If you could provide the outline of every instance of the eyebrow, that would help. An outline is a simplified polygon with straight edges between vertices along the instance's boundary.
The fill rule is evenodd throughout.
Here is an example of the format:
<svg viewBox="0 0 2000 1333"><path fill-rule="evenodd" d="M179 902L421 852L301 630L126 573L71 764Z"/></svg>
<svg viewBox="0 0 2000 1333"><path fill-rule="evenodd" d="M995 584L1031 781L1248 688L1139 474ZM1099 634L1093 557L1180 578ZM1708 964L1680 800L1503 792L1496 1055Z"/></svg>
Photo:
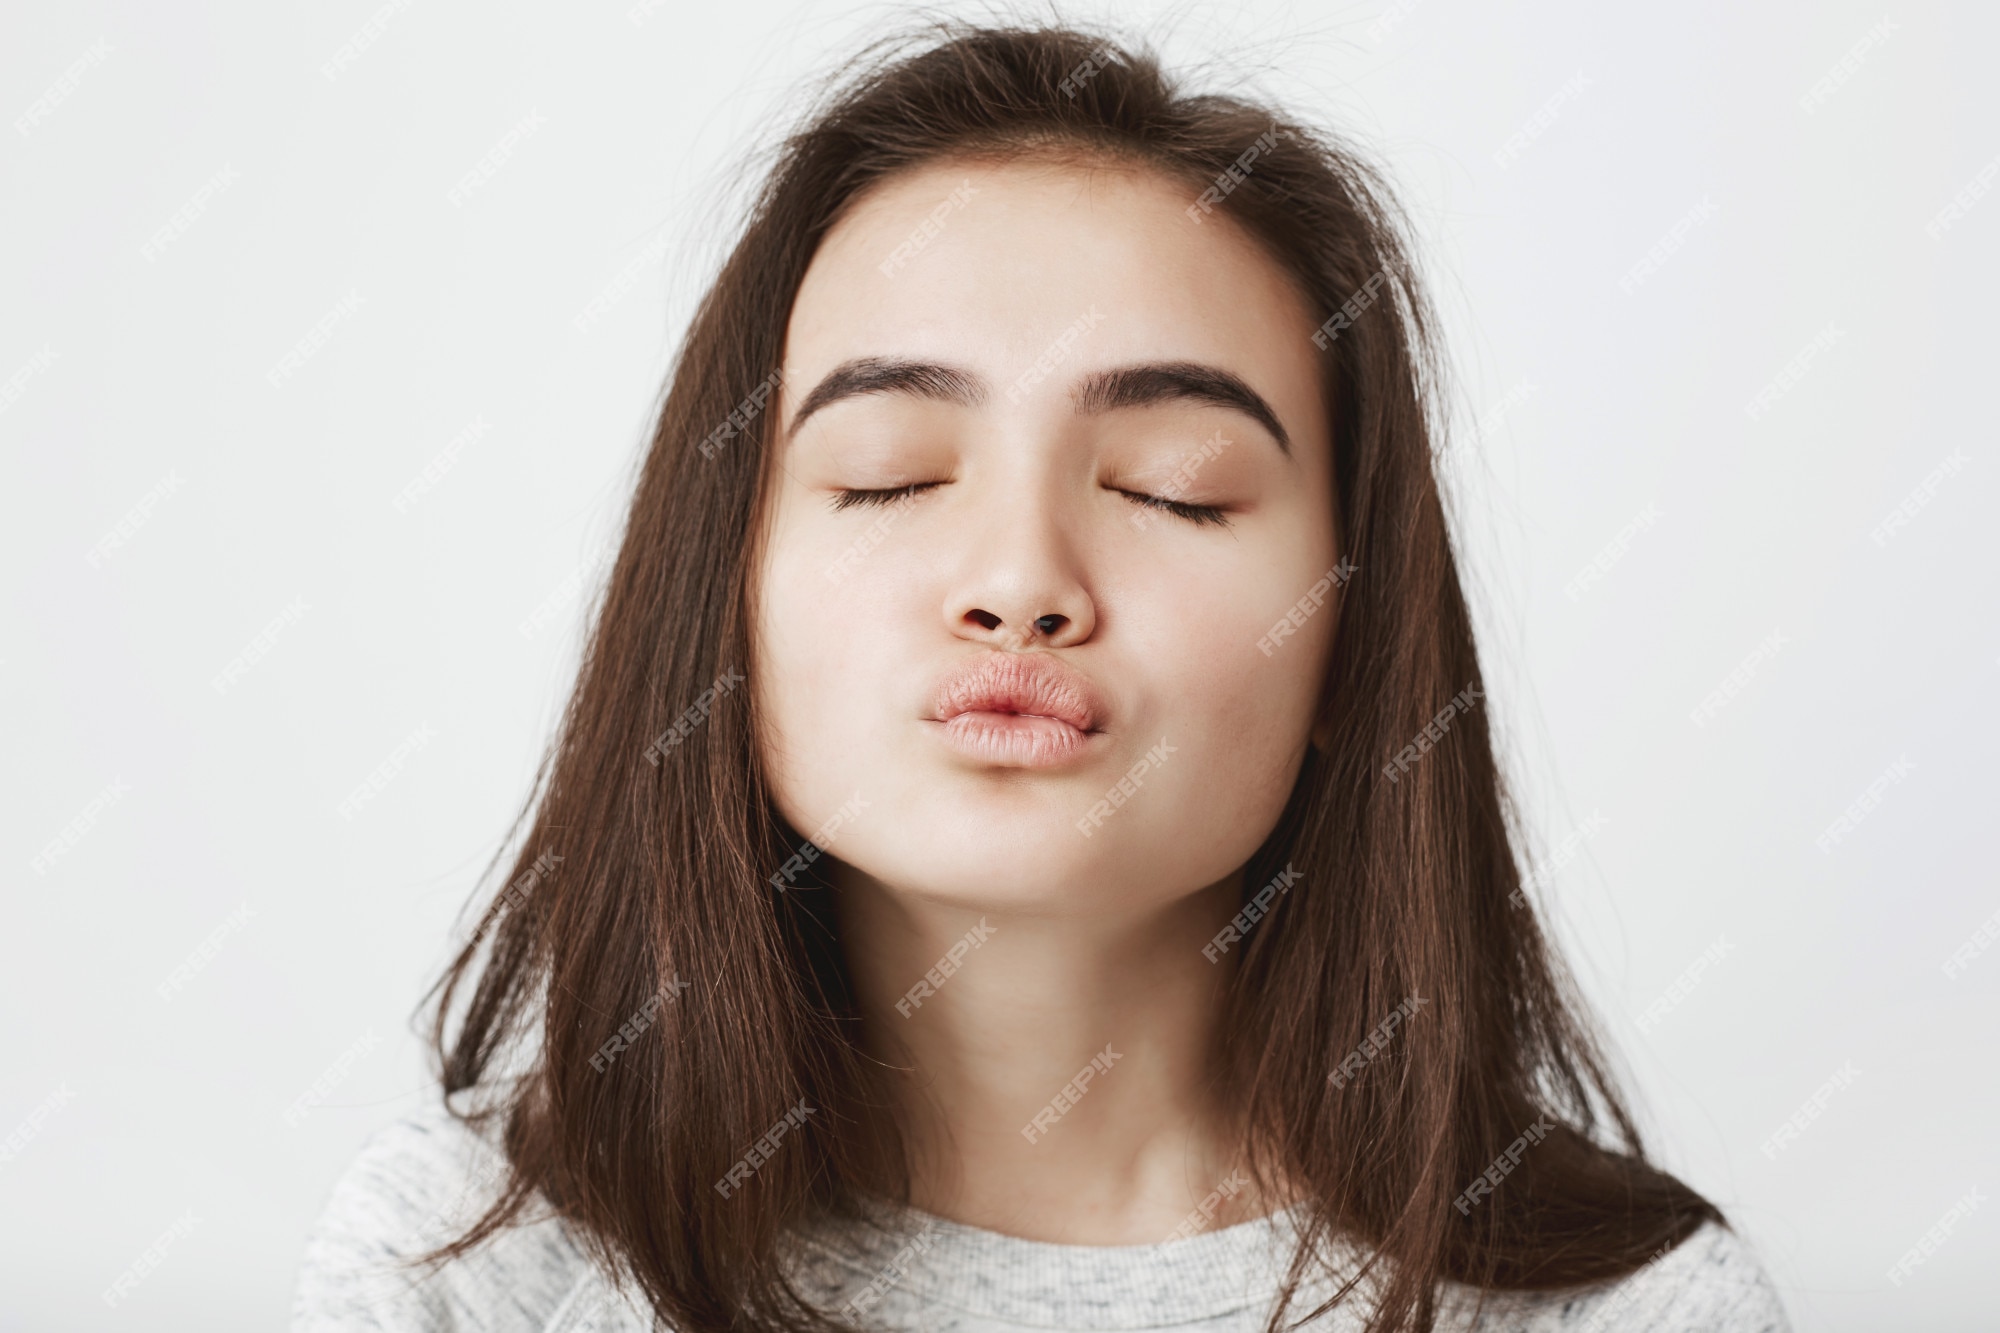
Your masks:
<svg viewBox="0 0 2000 1333"><path fill-rule="evenodd" d="M1190 361L1147 362L1091 373L1072 390L1071 400L1079 413L1090 415L1172 401L1189 401L1236 410L1258 422L1274 439L1282 453L1290 454L1290 438L1269 403L1238 375L1215 366ZM941 363L864 356L841 363L820 380L802 401L786 434L790 440L813 413L843 399L868 394L891 393L966 406L981 405L988 397L986 382L975 373Z"/></svg>

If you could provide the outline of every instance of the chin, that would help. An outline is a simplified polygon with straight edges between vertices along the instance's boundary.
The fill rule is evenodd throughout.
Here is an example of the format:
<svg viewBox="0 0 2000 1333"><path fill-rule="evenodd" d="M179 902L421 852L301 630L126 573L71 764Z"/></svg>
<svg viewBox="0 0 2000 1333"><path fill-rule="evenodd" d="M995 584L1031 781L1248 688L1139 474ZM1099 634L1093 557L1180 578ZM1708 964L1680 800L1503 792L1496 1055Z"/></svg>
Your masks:
<svg viewBox="0 0 2000 1333"><path fill-rule="evenodd" d="M1215 838L1189 839L1185 823L1177 839L1135 821L1126 829L1105 828L1087 840L1074 828L1074 811L1066 806L1049 812L1001 818L969 819L963 811L925 810L912 812L906 826L923 832L896 838L893 845L860 837L837 850L845 864L879 882L892 894L951 904L968 910L1069 916L1169 900L1202 888L1235 868Z"/></svg>

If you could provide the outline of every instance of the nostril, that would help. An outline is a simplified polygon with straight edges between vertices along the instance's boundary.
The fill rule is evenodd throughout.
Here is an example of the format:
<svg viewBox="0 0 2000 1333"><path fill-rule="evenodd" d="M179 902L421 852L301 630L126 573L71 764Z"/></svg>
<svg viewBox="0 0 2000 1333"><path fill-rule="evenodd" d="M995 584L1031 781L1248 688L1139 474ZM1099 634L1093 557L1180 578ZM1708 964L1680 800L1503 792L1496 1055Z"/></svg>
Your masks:
<svg viewBox="0 0 2000 1333"><path fill-rule="evenodd" d="M973 621L985 629L990 630L999 626L1001 622L999 617L980 609L975 609L966 613L966 618Z"/></svg>
<svg viewBox="0 0 2000 1333"><path fill-rule="evenodd" d="M1053 634L1067 623L1067 617L1055 614L1038 617L1034 623L1037 630L1046 635Z"/></svg>

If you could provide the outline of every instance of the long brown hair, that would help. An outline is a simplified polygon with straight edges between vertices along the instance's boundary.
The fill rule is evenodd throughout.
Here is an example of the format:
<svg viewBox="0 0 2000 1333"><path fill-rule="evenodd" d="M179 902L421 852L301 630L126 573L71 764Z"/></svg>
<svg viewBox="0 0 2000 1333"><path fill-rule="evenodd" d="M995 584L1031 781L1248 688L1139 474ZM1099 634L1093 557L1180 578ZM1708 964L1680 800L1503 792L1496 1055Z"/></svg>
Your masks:
<svg viewBox="0 0 2000 1333"><path fill-rule="evenodd" d="M1265 1196L1302 1198L1308 1221L1272 1330L1332 1237L1360 1243L1381 1286L1370 1330L1430 1329L1442 1277L1484 1289L1550 1289L1625 1275L1721 1212L1647 1160L1581 1003L1539 928L1515 855L1526 843L1493 755L1478 657L1433 465L1444 422L1442 360L1396 207L1379 174L1336 136L1231 96L1183 95L1148 53L1076 28L988 28L944 22L869 49L783 146L673 365L621 541L559 733L516 828L508 879L426 1002L446 1094L472 1090L468 1119L499 1118L511 1174L501 1199L431 1262L461 1254L545 1198L611 1274L638 1284L661 1318L679 1330L834 1328L786 1280L785 1235L808 1218L861 1215L864 1197L910 1198L904 1130L861 1043L828 893L791 891L801 839L773 809L760 765L752 700L751 584L785 329L794 294L822 236L856 197L894 174L949 157L1106 159L1160 171L1249 230L1328 318L1318 337L1349 578L1322 698L1331 741L1308 754L1282 819L1243 872L1247 887L1305 867L1268 925L1248 933L1225 1001L1211 1071L1242 1102L1246 1160ZM737 1189L717 1189L749 1145L784 1124L784 1143Z"/></svg>

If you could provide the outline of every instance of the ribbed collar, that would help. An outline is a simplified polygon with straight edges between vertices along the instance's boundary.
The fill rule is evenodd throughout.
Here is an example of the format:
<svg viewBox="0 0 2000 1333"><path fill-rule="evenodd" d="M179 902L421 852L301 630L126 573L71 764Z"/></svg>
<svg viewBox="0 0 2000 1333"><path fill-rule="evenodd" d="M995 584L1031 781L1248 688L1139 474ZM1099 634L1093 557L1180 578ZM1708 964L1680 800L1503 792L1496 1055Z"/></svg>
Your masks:
<svg viewBox="0 0 2000 1333"><path fill-rule="evenodd" d="M1073 1245L1030 1240L956 1222L911 1207L887 1215L885 1228L821 1225L804 1237L809 1251L833 1262L865 1284L880 1277L912 1292L927 1305L1025 1325L1054 1328L1141 1329L1217 1317L1270 1301L1279 1289L1298 1240L1304 1204L1246 1222L1161 1243L1124 1246Z"/></svg>

